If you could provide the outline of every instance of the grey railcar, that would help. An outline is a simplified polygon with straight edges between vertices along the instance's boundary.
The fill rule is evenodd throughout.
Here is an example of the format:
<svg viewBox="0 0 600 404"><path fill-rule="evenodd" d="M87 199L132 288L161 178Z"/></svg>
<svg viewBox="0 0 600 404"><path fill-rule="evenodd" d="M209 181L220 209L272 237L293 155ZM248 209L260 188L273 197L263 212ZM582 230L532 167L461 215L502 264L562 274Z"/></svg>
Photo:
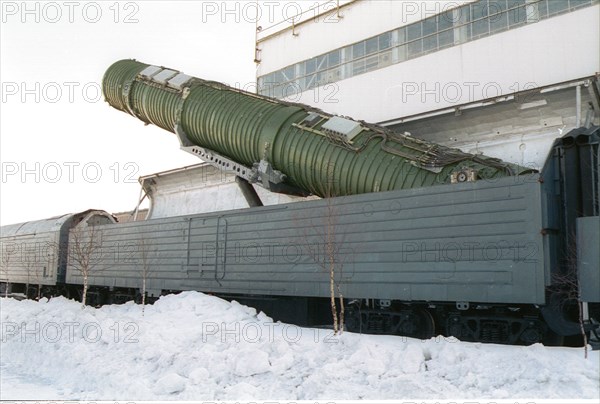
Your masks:
<svg viewBox="0 0 600 404"><path fill-rule="evenodd" d="M115 288L140 288L143 276L143 263L147 263L147 286L149 290L196 290L218 294L320 297L329 297L329 272L325 269L328 260L326 235L329 222L333 222L330 242L336 249L336 261L344 264L336 275L343 295L349 299L383 299L409 301L502 303L545 304L545 279L549 279L549 270L543 257L541 185L538 174L516 177L415 189L356 195L323 200L154 220L145 222L108 225L100 227L103 248L102 267L93 272L92 285ZM69 268L66 281L71 284L80 284L82 280L78 272Z"/></svg>
<svg viewBox="0 0 600 404"><path fill-rule="evenodd" d="M116 222L114 218L106 212L97 210L88 210L83 212L58 216L46 219L15 224L0 227L0 294L4 295L10 293L14 286L18 286L15 291L34 296L43 290L46 294L55 292L65 284L68 256L68 248L69 232L77 226L103 224Z"/></svg>

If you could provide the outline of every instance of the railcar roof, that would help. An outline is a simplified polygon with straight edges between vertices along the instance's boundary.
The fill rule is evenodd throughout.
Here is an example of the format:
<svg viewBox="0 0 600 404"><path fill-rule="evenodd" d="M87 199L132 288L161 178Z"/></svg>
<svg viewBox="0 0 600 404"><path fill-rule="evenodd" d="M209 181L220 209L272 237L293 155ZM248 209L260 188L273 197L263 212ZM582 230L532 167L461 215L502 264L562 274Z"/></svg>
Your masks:
<svg viewBox="0 0 600 404"><path fill-rule="evenodd" d="M91 209L83 212L70 213L39 220L7 225L0 227L0 237L8 237L21 236L48 232L59 231L64 224L75 217L83 217L95 211L99 215L111 218L112 215L100 210ZM113 218L113 222L117 221Z"/></svg>
<svg viewBox="0 0 600 404"><path fill-rule="evenodd" d="M24 235L55 231L59 230L64 223L75 215L74 213L69 213L67 214L61 215L45 219L14 224L0 227L0 236L3 237Z"/></svg>

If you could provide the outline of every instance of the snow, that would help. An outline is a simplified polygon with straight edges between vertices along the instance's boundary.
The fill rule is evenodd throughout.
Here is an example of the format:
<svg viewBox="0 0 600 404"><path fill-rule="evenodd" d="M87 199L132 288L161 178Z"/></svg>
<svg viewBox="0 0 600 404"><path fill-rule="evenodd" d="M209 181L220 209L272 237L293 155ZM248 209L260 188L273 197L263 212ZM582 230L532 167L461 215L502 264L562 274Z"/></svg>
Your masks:
<svg viewBox="0 0 600 404"><path fill-rule="evenodd" d="M0 300L0 317L2 332L0 364L0 399L89 400L288 400L477 399L600 399L600 359L598 351L593 351L586 360L582 349L546 347L539 344L521 347L461 342L451 338L439 337L424 341L400 337L363 335L347 333L335 337L329 330L304 328L274 322L264 314L243 305L195 292L187 292L163 297L152 306L147 306L142 317L141 306L131 303L92 308L64 298L36 301Z"/></svg>

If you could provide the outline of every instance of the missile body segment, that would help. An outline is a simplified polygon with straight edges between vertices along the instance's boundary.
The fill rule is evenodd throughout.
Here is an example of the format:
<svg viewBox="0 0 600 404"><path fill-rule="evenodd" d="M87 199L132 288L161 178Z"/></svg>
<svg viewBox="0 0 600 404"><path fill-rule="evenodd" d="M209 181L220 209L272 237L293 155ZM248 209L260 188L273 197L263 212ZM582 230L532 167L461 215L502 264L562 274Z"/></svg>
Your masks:
<svg viewBox="0 0 600 404"><path fill-rule="evenodd" d="M407 134L394 133L383 127L332 115L305 105L291 103L247 92L218 83L189 76L175 70L141 63L134 60L122 60L113 64L105 74L102 86L106 101L115 108L132 115L146 123L155 125L184 137L184 141L201 148L219 161L221 168L235 172L276 191L278 184L324 197L413 188L478 179L489 179L526 173L531 170L484 156L468 154L458 150L419 140Z"/></svg>

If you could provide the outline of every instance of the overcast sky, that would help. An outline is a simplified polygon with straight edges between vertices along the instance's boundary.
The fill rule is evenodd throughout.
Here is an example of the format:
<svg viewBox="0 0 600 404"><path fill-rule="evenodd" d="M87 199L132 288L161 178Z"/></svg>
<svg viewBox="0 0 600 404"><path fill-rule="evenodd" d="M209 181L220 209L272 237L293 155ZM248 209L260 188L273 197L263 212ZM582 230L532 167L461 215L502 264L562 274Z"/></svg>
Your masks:
<svg viewBox="0 0 600 404"><path fill-rule="evenodd" d="M202 78L220 81L230 84L254 82L256 67L254 63L255 13L247 4L256 2L147 1L91 1L40 2L2 1L0 68L2 91L0 118L0 157L2 165L0 199L0 221L1 225L44 218L94 208L115 212L130 210L135 207L139 192L137 177L199 162L197 158L181 151L174 135L153 126L145 126L137 119L109 107L99 92L102 76L111 63L124 58L134 58L143 62L171 67ZM271 21L281 21L290 10L284 2L261 8L261 25L268 26Z"/></svg>

